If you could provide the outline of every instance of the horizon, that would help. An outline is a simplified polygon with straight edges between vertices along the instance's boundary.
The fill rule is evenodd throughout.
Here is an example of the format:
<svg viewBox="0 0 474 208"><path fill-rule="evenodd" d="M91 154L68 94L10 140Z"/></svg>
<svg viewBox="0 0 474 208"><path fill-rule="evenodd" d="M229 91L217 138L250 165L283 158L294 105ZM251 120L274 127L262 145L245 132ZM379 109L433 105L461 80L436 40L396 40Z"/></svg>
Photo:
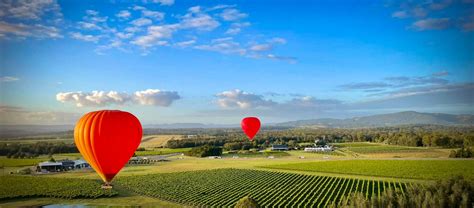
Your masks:
<svg viewBox="0 0 474 208"><path fill-rule="evenodd" d="M235 125L245 116L259 116L264 123L271 123L324 118L341 119L407 111L454 114L474 114L474 57L473 52L474 4L468 1L424 2L366 2L348 1L343 4L328 1L306 2L304 8L288 1L266 2L227 1L220 2L210 1L191 2L177 0L155 1L132 1L124 3L86 1L16 2L4 2L0 4L0 41L2 48L0 83L0 125L73 125L84 113L104 109L118 109L135 114L144 125L155 125L189 123ZM291 17L276 15L283 12Z"/></svg>

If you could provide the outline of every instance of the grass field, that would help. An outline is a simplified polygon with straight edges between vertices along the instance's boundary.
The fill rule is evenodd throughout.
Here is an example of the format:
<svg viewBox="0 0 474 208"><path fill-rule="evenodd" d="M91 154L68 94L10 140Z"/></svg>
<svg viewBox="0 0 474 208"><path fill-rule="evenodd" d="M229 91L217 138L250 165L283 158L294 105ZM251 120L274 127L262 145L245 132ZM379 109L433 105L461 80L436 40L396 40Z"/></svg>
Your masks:
<svg viewBox="0 0 474 208"><path fill-rule="evenodd" d="M73 179L50 178L26 176L0 176L0 180L2 184L0 187L0 199L20 198L29 197L45 197L64 198L68 199L73 198L91 198L108 197L116 195L118 194L115 190L106 190L100 189L100 184L99 180Z"/></svg>
<svg viewBox="0 0 474 208"><path fill-rule="evenodd" d="M159 174L120 178L117 183L139 194L163 199L195 206L230 207L243 197L249 195L258 201L261 206L292 207L325 207L332 203L337 203L342 197L352 192L362 192L368 197L380 194L384 189L391 188L405 189L407 184L394 181L361 180L336 177L310 175L269 171L237 169L219 169L215 170L183 172L170 174Z"/></svg>
<svg viewBox="0 0 474 208"><path fill-rule="evenodd" d="M15 159L3 157L0 157L0 167L16 167L31 166L36 165L40 162L42 162L46 160L42 158L24 159Z"/></svg>
<svg viewBox="0 0 474 208"><path fill-rule="evenodd" d="M265 166L263 168L305 171L316 172L323 172L345 174L363 175L370 176L380 176L400 178L426 179L430 180L446 178L453 175L461 175L470 180L474 180L474 160L343 160L339 161L328 161L320 162L298 163Z"/></svg>
<svg viewBox="0 0 474 208"><path fill-rule="evenodd" d="M155 148L157 149L142 151L137 151L134 153L138 156L142 156L157 155L163 155L177 153L183 153L188 151L192 149L190 148L179 148L175 149L165 148Z"/></svg>
<svg viewBox="0 0 474 208"><path fill-rule="evenodd" d="M166 145L167 141L173 139L178 140L183 138L185 136L183 135L148 135L143 137L141 142L140 147L151 148L159 148L166 147Z"/></svg>

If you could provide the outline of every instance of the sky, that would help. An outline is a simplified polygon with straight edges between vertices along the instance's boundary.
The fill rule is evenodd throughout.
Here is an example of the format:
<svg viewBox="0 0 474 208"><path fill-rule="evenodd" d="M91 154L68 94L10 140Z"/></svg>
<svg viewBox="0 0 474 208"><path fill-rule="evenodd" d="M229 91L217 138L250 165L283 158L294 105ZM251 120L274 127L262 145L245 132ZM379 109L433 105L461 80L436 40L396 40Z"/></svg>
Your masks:
<svg viewBox="0 0 474 208"><path fill-rule="evenodd" d="M116 109L131 112L144 124L187 123L237 124L245 116L258 116L265 123L322 118L343 118L406 111L464 114L474 114L474 0L414 1L247 1L196 1L174 0L97 1L81 0L60 1L50 0L1 0L0 8L0 124L73 124L87 112L106 109Z"/></svg>

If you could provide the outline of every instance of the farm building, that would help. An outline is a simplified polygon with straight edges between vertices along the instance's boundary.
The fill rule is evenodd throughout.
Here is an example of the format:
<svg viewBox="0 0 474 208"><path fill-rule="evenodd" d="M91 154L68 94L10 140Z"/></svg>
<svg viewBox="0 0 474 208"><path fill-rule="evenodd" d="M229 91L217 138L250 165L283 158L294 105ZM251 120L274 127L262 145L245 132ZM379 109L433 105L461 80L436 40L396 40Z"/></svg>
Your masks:
<svg viewBox="0 0 474 208"><path fill-rule="evenodd" d="M308 147L304 149L304 151L309 152L328 152L333 150L334 149L330 146L326 145L322 147Z"/></svg>
<svg viewBox="0 0 474 208"><path fill-rule="evenodd" d="M63 164L60 162L52 162L46 161L48 162L42 162L38 164L37 169L38 172L57 172L62 170L63 168Z"/></svg>
<svg viewBox="0 0 474 208"><path fill-rule="evenodd" d="M288 151L288 146L286 145L272 145L271 150L274 151Z"/></svg>
<svg viewBox="0 0 474 208"><path fill-rule="evenodd" d="M51 161L43 162L39 163L37 167L37 172L55 172L69 170L76 169L80 169L90 167L88 163L83 160L60 160L62 161L50 162Z"/></svg>

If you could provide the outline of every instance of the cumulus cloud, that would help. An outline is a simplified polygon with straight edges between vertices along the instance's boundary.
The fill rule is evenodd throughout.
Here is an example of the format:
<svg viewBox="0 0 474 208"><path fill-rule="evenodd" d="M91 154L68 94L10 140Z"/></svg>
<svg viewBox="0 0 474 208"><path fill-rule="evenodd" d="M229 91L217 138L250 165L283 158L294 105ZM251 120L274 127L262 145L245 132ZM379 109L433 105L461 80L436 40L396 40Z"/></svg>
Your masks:
<svg viewBox="0 0 474 208"><path fill-rule="evenodd" d="M235 89L233 90L226 91L219 93L216 95L217 99L216 103L221 107L226 108L235 108L235 107L244 109L248 108L265 107L271 106L277 104L271 100L267 100L262 97L264 96L254 94L252 93L245 92L239 89Z"/></svg>
<svg viewBox="0 0 474 208"><path fill-rule="evenodd" d="M164 19L165 15L166 14L162 12L154 11L150 10L145 7L139 6L134 6L132 10L141 11L142 15L142 16L154 19L159 21Z"/></svg>
<svg viewBox="0 0 474 208"><path fill-rule="evenodd" d="M267 51L272 49L274 47L270 44L257 44L252 46L251 45L250 50L255 51Z"/></svg>
<svg viewBox="0 0 474 208"><path fill-rule="evenodd" d="M20 80L18 77L6 76L1 76L0 78L0 82L12 82Z"/></svg>
<svg viewBox="0 0 474 208"><path fill-rule="evenodd" d="M134 92L135 98L138 103L142 105L148 105L161 106L166 107L171 105L174 101L179 99L181 98L176 91L167 91L156 89L146 89L148 90Z"/></svg>
<svg viewBox="0 0 474 208"><path fill-rule="evenodd" d="M198 12L191 12L184 16L182 20L179 24L181 28L186 29L194 28L195 29L200 30L209 31L213 30L219 26L220 26L220 23L214 19L214 18L207 14Z"/></svg>
<svg viewBox="0 0 474 208"><path fill-rule="evenodd" d="M154 89L149 89L142 91L138 91L133 94L129 94L124 92L111 91L107 92L105 91L79 92L61 92L56 95L56 100L63 103L68 103L66 102L74 103L78 107L97 107L113 105L123 105L129 103L134 103L142 105L166 106L170 106L174 101L180 99L180 97L177 92Z"/></svg>

